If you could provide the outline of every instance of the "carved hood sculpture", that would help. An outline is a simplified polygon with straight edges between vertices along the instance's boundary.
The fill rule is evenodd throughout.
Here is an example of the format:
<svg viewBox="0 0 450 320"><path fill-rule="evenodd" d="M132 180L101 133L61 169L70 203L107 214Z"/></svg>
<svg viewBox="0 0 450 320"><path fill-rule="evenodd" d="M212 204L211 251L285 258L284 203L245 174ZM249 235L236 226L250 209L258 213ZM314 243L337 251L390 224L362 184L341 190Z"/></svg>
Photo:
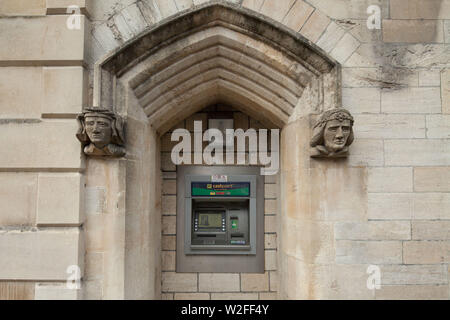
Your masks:
<svg viewBox="0 0 450 320"><path fill-rule="evenodd" d="M88 108L81 114L79 114L77 118L81 127L76 135L81 142L84 148L83 150L86 155L91 156L101 156L120 157L126 154L124 146L125 141L124 136L124 124L122 118L109 110L101 108Z"/></svg>

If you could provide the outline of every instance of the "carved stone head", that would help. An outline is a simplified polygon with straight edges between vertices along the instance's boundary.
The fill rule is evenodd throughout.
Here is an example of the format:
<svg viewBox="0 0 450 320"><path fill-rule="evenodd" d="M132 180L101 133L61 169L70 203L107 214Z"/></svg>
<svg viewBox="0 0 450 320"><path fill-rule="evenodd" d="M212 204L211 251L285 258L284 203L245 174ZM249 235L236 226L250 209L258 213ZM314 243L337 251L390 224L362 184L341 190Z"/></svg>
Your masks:
<svg viewBox="0 0 450 320"><path fill-rule="evenodd" d="M114 113L107 109L99 108L89 108L79 115L78 118L80 124L80 128L76 136L82 143L84 147L84 152L86 155L101 156L108 156L119 157L125 155L124 142L123 122L120 116L115 115Z"/></svg>
<svg viewBox="0 0 450 320"><path fill-rule="evenodd" d="M323 113L319 118L313 129L313 135L311 141L311 157L344 157L348 155L348 146L354 141L353 126L354 120L350 113L346 110L342 108L337 108L335 109L329 110Z"/></svg>

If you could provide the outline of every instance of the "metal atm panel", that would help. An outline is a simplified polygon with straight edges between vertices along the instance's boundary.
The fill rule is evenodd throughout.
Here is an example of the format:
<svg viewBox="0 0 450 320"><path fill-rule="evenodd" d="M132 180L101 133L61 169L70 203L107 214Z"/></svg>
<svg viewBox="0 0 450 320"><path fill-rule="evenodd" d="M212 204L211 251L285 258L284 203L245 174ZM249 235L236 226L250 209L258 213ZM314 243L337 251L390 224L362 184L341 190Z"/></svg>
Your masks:
<svg viewBox="0 0 450 320"><path fill-rule="evenodd" d="M260 168L252 166L177 166L177 233L176 272L250 272L257 273L264 272L264 177L260 175ZM214 181L215 176L226 177L223 181ZM234 184L231 189L224 182Z"/></svg>

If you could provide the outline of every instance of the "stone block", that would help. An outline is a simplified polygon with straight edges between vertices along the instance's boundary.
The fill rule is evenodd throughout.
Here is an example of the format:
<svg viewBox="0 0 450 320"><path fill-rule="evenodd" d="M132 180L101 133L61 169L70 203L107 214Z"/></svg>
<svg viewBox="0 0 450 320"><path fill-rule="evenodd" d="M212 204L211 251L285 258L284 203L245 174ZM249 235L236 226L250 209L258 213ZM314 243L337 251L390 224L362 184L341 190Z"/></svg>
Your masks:
<svg viewBox="0 0 450 320"><path fill-rule="evenodd" d="M443 23L439 20L383 20L383 41L387 43L444 43Z"/></svg>
<svg viewBox="0 0 450 320"><path fill-rule="evenodd" d="M413 215L413 195L406 193L368 193L368 218L374 220L400 220L411 219Z"/></svg>
<svg viewBox="0 0 450 320"><path fill-rule="evenodd" d="M443 69L441 73L441 86L442 106L442 113L445 114L450 114L450 69Z"/></svg>
<svg viewBox="0 0 450 320"><path fill-rule="evenodd" d="M264 235L265 241L265 249L276 249L277 247L277 235L275 234L266 234Z"/></svg>
<svg viewBox="0 0 450 320"><path fill-rule="evenodd" d="M240 292L240 277L238 273L199 273L199 292Z"/></svg>
<svg viewBox="0 0 450 320"><path fill-rule="evenodd" d="M166 196L162 196L162 215L176 215L176 196L170 196L164 195Z"/></svg>
<svg viewBox="0 0 450 320"><path fill-rule="evenodd" d="M264 0L243 0L242 5L244 7L250 9L254 11L259 11L259 10L264 2Z"/></svg>
<svg viewBox="0 0 450 320"><path fill-rule="evenodd" d="M172 235L176 234L176 216L163 216L162 219L162 234L165 235Z"/></svg>
<svg viewBox="0 0 450 320"><path fill-rule="evenodd" d="M35 288L35 300L80 300L82 297L82 289L73 289L67 288L66 283L57 284L47 283L36 283Z"/></svg>
<svg viewBox="0 0 450 320"><path fill-rule="evenodd" d="M450 193L418 193L412 195L412 204L414 209L412 218L417 220L430 219L450 219Z"/></svg>
<svg viewBox="0 0 450 320"><path fill-rule="evenodd" d="M348 110L354 115L364 113L380 113L380 108L381 94L380 89L376 88L343 88L342 93L342 103L344 107Z"/></svg>
<svg viewBox="0 0 450 320"><path fill-rule="evenodd" d="M275 250L265 250L265 270L274 271L272 270L277 270L277 251Z"/></svg>
<svg viewBox="0 0 450 320"><path fill-rule="evenodd" d="M450 263L450 241L408 241L403 243L403 258L405 264L435 264Z"/></svg>
<svg viewBox="0 0 450 320"><path fill-rule="evenodd" d="M339 63L344 64L347 59L352 55L359 46L360 44L358 40L349 33L346 33L337 44L335 48L330 52L330 55L339 62Z"/></svg>
<svg viewBox="0 0 450 320"><path fill-rule="evenodd" d="M278 294L275 292L262 292L260 293L259 294L259 300L277 300L278 298Z"/></svg>
<svg viewBox="0 0 450 320"><path fill-rule="evenodd" d="M366 50L369 51L373 50L373 46L371 45L362 44L352 57L351 56L345 65L353 67L346 67L342 68L342 83L344 88L346 87L357 88L362 87L385 88L397 88L399 91L401 87L410 86L418 86L418 72L410 69L402 68L372 67L368 66L364 63L360 63L356 62L354 57L358 56L358 52Z"/></svg>
<svg viewBox="0 0 450 320"><path fill-rule="evenodd" d="M317 41L329 24L331 20L324 14L318 10L315 10L310 16L307 21L300 30L300 34L314 43Z"/></svg>
<svg viewBox="0 0 450 320"><path fill-rule="evenodd" d="M176 250L176 236L168 235L164 235L166 236L162 236L162 242L161 249L164 250Z"/></svg>
<svg viewBox="0 0 450 320"><path fill-rule="evenodd" d="M162 194L165 195L176 195L176 180L163 180L162 190Z"/></svg>
<svg viewBox="0 0 450 320"><path fill-rule="evenodd" d="M426 87L424 88L409 88L397 90L383 90L381 94L381 109L383 113L441 113L441 94L439 88L431 87Z"/></svg>
<svg viewBox="0 0 450 320"><path fill-rule="evenodd" d="M288 27L296 31L299 31L305 23L311 14L314 10L314 8L305 2L300 0L297 0L284 18L283 23Z"/></svg>
<svg viewBox="0 0 450 320"><path fill-rule="evenodd" d="M265 214L277 214L277 200L269 199L264 201L264 208Z"/></svg>
<svg viewBox="0 0 450 320"><path fill-rule="evenodd" d="M194 5L193 1L191 0L175 0L176 4L177 7L179 11L185 10L188 9Z"/></svg>
<svg viewBox="0 0 450 320"><path fill-rule="evenodd" d="M155 2L162 16L162 18L165 18L170 16L176 14L178 10L174 1L160 0L155 0Z"/></svg>
<svg viewBox="0 0 450 320"><path fill-rule="evenodd" d="M337 23L333 22L331 22L316 44L324 50L324 51L329 52L333 49L335 48L335 47L345 34L345 30L338 25Z"/></svg>
<svg viewBox="0 0 450 320"><path fill-rule="evenodd" d="M381 11L382 17L387 17L389 10L389 2L386 0L345 0L333 1L331 4L330 1L316 0L308 0L309 3L319 10L326 14L335 19L362 19L366 20L368 16L367 12L367 8L371 5L376 5L380 7Z"/></svg>
<svg viewBox="0 0 450 320"><path fill-rule="evenodd" d="M412 240L450 240L450 221L442 220L436 221L412 221Z"/></svg>
<svg viewBox="0 0 450 320"><path fill-rule="evenodd" d="M2 118L40 118L41 108L42 104L41 99L43 87L42 86L42 68L38 67L5 67L0 69L0 110L2 110L0 116Z"/></svg>
<svg viewBox="0 0 450 320"><path fill-rule="evenodd" d="M270 291L278 291L278 272L276 271L270 271L269 273L269 277Z"/></svg>
<svg viewBox="0 0 450 320"><path fill-rule="evenodd" d="M37 213L36 224L39 226L53 226L57 225L62 226L80 226L84 221L84 177L80 174L76 173L72 174L47 174L39 173L38 184Z"/></svg>
<svg viewBox="0 0 450 320"><path fill-rule="evenodd" d="M336 240L336 263L341 264L397 264L402 263L402 241L362 241Z"/></svg>
<svg viewBox="0 0 450 320"><path fill-rule="evenodd" d="M438 69L432 69L430 70L420 70L419 73L419 86L422 87L439 87L440 85L440 70Z"/></svg>
<svg viewBox="0 0 450 320"><path fill-rule="evenodd" d="M275 216L265 216L264 219L264 229L265 233L276 233L277 231L277 217Z"/></svg>
<svg viewBox="0 0 450 320"><path fill-rule="evenodd" d="M0 279L5 280L26 280L49 281L66 281L68 277L67 268L74 265L80 267L82 277L83 273L84 253L82 234L79 229L75 228L69 229L55 229L34 231L6 230L0 231L0 250L7 259L0 259Z"/></svg>
<svg viewBox="0 0 450 320"><path fill-rule="evenodd" d="M166 272L162 272L162 292L197 292L197 273L186 273Z"/></svg>
<svg viewBox="0 0 450 320"><path fill-rule="evenodd" d="M277 197L278 192L278 188L276 184L265 184L264 187L264 198L267 199L276 199Z"/></svg>
<svg viewBox="0 0 450 320"><path fill-rule="evenodd" d="M411 223L408 221L370 221L365 223L353 222L336 222L334 229L335 239L338 240L411 240Z"/></svg>
<svg viewBox="0 0 450 320"><path fill-rule="evenodd" d="M246 292L265 291L269 291L269 274L266 270L266 272L262 274L258 273L252 274L254 273L245 273L241 274L241 291Z"/></svg>
<svg viewBox="0 0 450 320"><path fill-rule="evenodd" d="M142 32L148 25L143 14L142 13L137 4L133 4L126 7L113 17L114 26L120 33L123 41L127 41L133 38Z"/></svg>
<svg viewBox="0 0 450 320"><path fill-rule="evenodd" d="M280 22L283 21L283 20L295 1L296 0L287 0L283 1L280 1L276 2L272 1L265 1L260 9L260 13L261 13L275 20ZM298 31L298 28L297 30L294 31Z"/></svg>
<svg viewBox="0 0 450 320"><path fill-rule="evenodd" d="M36 211L37 187L37 173L10 173L2 172L0 175L0 226L5 226L34 225L35 221Z"/></svg>
<svg viewBox="0 0 450 320"><path fill-rule="evenodd" d="M450 140L423 140L425 139L415 140L404 139L402 140L385 140L384 144L385 162L385 166L450 166Z"/></svg>
<svg viewBox="0 0 450 320"><path fill-rule="evenodd" d="M5 0L0 3L0 16L4 15L7 16L26 16L45 15L45 0Z"/></svg>
<svg viewBox="0 0 450 320"><path fill-rule="evenodd" d="M258 293L211 293L211 300L258 300Z"/></svg>
<svg viewBox="0 0 450 320"><path fill-rule="evenodd" d="M447 284L446 266L442 265L380 265L382 287L385 285L413 285L436 284Z"/></svg>
<svg viewBox="0 0 450 320"><path fill-rule="evenodd" d="M54 122L40 121L33 121L7 120L4 122L0 122L0 144L9 147L3 149L3 154L0 160L0 168L9 169L14 169L18 168L27 169L79 169L84 168L84 159L81 153L81 146L75 135L78 129L78 125L75 120Z"/></svg>
<svg viewBox="0 0 450 320"><path fill-rule="evenodd" d="M210 294L208 293L175 293L174 296L174 300L210 300Z"/></svg>
<svg viewBox="0 0 450 320"><path fill-rule="evenodd" d="M448 298L448 293L449 289L448 285L383 285L380 289L375 291L375 299L382 300L431 300L429 299L436 300L440 299L447 300Z"/></svg>
<svg viewBox="0 0 450 320"><path fill-rule="evenodd" d="M415 167L414 170L414 190L418 192L450 192L450 167Z"/></svg>
<svg viewBox="0 0 450 320"><path fill-rule="evenodd" d="M377 115L355 114L354 117L355 121L354 128L356 139L360 138L369 139L388 139L411 138L409 139L418 138L425 138L425 115L404 115L382 114Z"/></svg>
<svg viewBox="0 0 450 320"><path fill-rule="evenodd" d="M0 20L0 28L2 32L0 35L0 43L8 43L8 46L0 46L0 65L4 66L13 65L17 66L24 65L77 65L81 66L86 56L85 43L88 25L87 19L83 16L80 17L81 21L81 26L80 30L72 30L67 27L67 16L63 15L37 17L32 19L24 18L9 18Z"/></svg>
<svg viewBox="0 0 450 320"><path fill-rule="evenodd" d="M161 296L161 300L174 300L174 293L162 293Z"/></svg>
<svg viewBox="0 0 450 320"><path fill-rule="evenodd" d="M176 256L175 258L176 252L174 251L162 251L161 254L162 259L161 268L162 271L175 271L176 263Z"/></svg>
<svg viewBox="0 0 450 320"><path fill-rule="evenodd" d="M77 6L82 14L89 15L92 10L93 2L97 1L99 0L46 0L47 15L51 15L56 14L56 15L71 14L75 14L70 8L68 13L68 8L72 6Z"/></svg>
<svg viewBox="0 0 450 320"><path fill-rule="evenodd" d="M28 282L6 281L0 281L0 300L4 301L5 300L34 300L34 292L35 282Z"/></svg>
<svg viewBox="0 0 450 320"><path fill-rule="evenodd" d="M74 117L82 111L83 106L87 105L88 95L87 89L88 83L87 74L82 67L43 67L43 99L41 111L44 117L57 117L64 115Z"/></svg>
<svg viewBox="0 0 450 320"><path fill-rule="evenodd" d="M367 166L371 167L384 165L384 158L383 141L376 139L357 139L350 147L350 154L348 158L348 162L350 166Z"/></svg>
<svg viewBox="0 0 450 320"><path fill-rule="evenodd" d="M450 19L450 0L410 0L406 1L402 0L390 0L390 14L391 18L396 19Z"/></svg>
<svg viewBox="0 0 450 320"><path fill-rule="evenodd" d="M427 134L427 138L434 139L450 139L450 115L430 115L426 117Z"/></svg>
<svg viewBox="0 0 450 320"><path fill-rule="evenodd" d="M367 187L369 192L413 192L413 169L404 167L387 167L385 168L369 168L368 173L368 183Z"/></svg>

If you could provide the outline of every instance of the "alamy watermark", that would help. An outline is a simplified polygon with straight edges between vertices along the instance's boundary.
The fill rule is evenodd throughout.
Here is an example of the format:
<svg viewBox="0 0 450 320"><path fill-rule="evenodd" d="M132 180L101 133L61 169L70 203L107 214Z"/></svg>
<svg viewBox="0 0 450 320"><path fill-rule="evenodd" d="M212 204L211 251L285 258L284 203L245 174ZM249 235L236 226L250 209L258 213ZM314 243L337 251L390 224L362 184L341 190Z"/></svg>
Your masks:
<svg viewBox="0 0 450 320"><path fill-rule="evenodd" d="M277 173L279 169L279 129L270 129L270 156L268 150L268 129L262 129L256 130L251 128L245 131L242 129L226 129L225 135L218 129L208 129L203 133L201 121L194 121L194 135L193 140L190 132L185 129L175 129L171 136L171 141L181 141L171 150L171 156L172 162L176 165L186 164L187 165L192 164L192 154L194 159L193 164L221 165L224 164L230 165L234 164L241 165L246 165L246 138L248 141L248 163L251 165L262 165L267 167L261 167L261 175L273 175ZM204 140L209 143L204 149L202 148ZM235 139L238 141L235 149ZM194 148L192 148L192 140L194 144ZM235 162L235 155L237 158Z"/></svg>
<svg viewBox="0 0 450 320"><path fill-rule="evenodd" d="M66 13L71 15L67 18L66 25L69 30L80 30L81 28L81 11L80 7L75 5L70 5L72 6L68 6Z"/></svg>
<svg viewBox="0 0 450 320"><path fill-rule="evenodd" d="M66 272L69 276L67 277L66 286L67 289L76 290L81 288L81 270L79 266L77 265L71 265L67 267Z"/></svg>
<svg viewBox="0 0 450 320"><path fill-rule="evenodd" d="M367 14L371 15L367 18L367 28L370 30L377 29L381 29L381 8L377 5L370 5L367 9Z"/></svg>
<svg viewBox="0 0 450 320"><path fill-rule="evenodd" d="M369 265L366 272L370 275L369 276L367 280L367 289L372 290L377 290L381 289L381 274L380 267L376 265Z"/></svg>

